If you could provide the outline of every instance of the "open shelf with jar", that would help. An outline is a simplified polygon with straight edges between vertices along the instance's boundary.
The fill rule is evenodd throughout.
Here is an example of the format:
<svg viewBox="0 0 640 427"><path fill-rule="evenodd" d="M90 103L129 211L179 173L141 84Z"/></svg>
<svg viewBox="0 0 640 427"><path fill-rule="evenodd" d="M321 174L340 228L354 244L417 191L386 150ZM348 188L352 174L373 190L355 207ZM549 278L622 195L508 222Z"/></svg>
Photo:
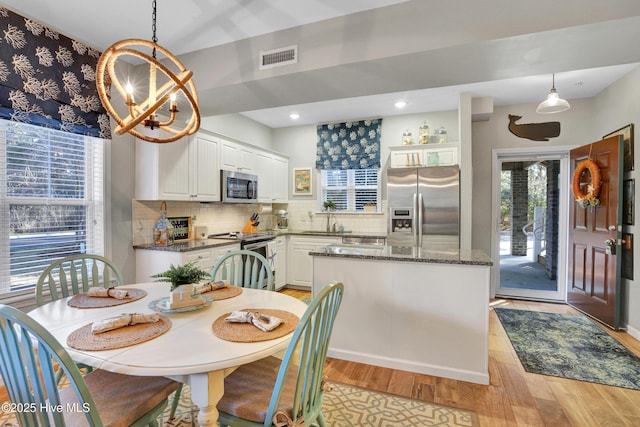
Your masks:
<svg viewBox="0 0 640 427"><path fill-rule="evenodd" d="M396 146L389 147L390 152L389 167L409 167L454 165L459 163L459 143L455 142L449 142L440 144L419 144Z"/></svg>

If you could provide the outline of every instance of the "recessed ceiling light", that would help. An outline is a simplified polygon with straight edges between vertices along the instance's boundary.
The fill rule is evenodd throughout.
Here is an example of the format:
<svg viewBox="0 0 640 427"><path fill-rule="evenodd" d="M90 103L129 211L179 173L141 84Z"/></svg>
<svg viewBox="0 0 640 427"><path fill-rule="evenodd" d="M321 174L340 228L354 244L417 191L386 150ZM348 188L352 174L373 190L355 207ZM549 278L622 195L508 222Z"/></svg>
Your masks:
<svg viewBox="0 0 640 427"><path fill-rule="evenodd" d="M394 104L396 108L402 109L403 108L407 105L407 102L405 101L399 101Z"/></svg>
<svg viewBox="0 0 640 427"><path fill-rule="evenodd" d="M292 113L289 115L290 119L295 120L299 119L300 117L301 116L297 113Z"/></svg>

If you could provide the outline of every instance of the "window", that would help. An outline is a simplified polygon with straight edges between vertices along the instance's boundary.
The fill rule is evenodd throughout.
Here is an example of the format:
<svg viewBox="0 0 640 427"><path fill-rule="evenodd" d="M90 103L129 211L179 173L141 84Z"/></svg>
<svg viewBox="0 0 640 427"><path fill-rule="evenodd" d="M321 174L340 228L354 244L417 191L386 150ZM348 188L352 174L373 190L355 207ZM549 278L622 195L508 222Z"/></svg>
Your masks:
<svg viewBox="0 0 640 427"><path fill-rule="evenodd" d="M379 206L380 194L378 189L379 169L348 169L346 170L322 170L321 180L322 184L322 203L329 200L333 201L336 205L336 211L342 211L363 212L365 205L372 205Z"/></svg>
<svg viewBox="0 0 640 427"><path fill-rule="evenodd" d="M0 226L9 232L0 237L0 295L34 287L39 275L53 260L75 254L85 253L104 254L104 187L103 176L104 140L11 121L0 121Z"/></svg>

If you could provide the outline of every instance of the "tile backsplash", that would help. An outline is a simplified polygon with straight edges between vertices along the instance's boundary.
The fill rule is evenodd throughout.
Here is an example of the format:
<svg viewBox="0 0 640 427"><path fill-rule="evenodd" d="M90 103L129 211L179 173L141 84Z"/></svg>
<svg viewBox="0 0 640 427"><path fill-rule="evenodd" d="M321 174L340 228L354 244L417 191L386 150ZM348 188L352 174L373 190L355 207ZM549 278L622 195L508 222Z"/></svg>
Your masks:
<svg viewBox="0 0 640 427"><path fill-rule="evenodd" d="M167 201L167 217L181 217L190 216L192 220L192 227L204 225L207 229L207 234L211 234L242 230L246 222L254 212L260 213L260 222L258 229L262 231L273 229L276 223L275 216L279 209L288 210L289 230L324 230L326 226L326 213L318 212L317 202L313 200L291 201L287 204L246 204L232 204ZM159 218L161 201L142 201L133 199L132 204L132 233L134 245L152 244L152 227ZM386 215L379 213L356 214L352 213L333 213L331 222L353 232L374 233L386 234ZM386 212L386 205L384 200L382 212Z"/></svg>

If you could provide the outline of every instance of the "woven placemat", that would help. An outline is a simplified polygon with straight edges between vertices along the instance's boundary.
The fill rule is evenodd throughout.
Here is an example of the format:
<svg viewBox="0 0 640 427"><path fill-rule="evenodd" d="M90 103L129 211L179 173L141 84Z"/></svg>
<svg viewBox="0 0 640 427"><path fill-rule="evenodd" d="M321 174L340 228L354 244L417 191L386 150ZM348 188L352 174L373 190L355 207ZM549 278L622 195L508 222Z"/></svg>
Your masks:
<svg viewBox="0 0 640 427"><path fill-rule="evenodd" d="M228 287L221 288L216 290L203 293L205 295L210 296L214 300L222 300L234 297L240 295L242 292L242 288L237 286L226 286Z"/></svg>
<svg viewBox="0 0 640 427"><path fill-rule="evenodd" d="M158 322L133 325L94 335L91 331L92 322L72 332L67 339L67 345L78 350L98 351L115 349L130 346L154 339L168 331L172 325L171 320L161 315Z"/></svg>
<svg viewBox="0 0 640 427"><path fill-rule="evenodd" d="M282 337L294 331L299 321L299 317L294 314L284 310L252 308L253 309L243 309L242 311L258 312L277 317L283 320L283 323L270 332L262 331L252 324L246 323L232 323L225 320L231 313L227 313L215 320L212 326L213 333L219 338L227 341L238 342L256 342L265 341Z"/></svg>
<svg viewBox="0 0 640 427"><path fill-rule="evenodd" d="M108 297L93 297L89 296L85 293L78 294L69 299L67 303L69 306L77 308L99 308L110 307L124 304L138 300L146 296L147 292L141 289L127 288L120 288L128 290L129 297L124 299L119 299Z"/></svg>

